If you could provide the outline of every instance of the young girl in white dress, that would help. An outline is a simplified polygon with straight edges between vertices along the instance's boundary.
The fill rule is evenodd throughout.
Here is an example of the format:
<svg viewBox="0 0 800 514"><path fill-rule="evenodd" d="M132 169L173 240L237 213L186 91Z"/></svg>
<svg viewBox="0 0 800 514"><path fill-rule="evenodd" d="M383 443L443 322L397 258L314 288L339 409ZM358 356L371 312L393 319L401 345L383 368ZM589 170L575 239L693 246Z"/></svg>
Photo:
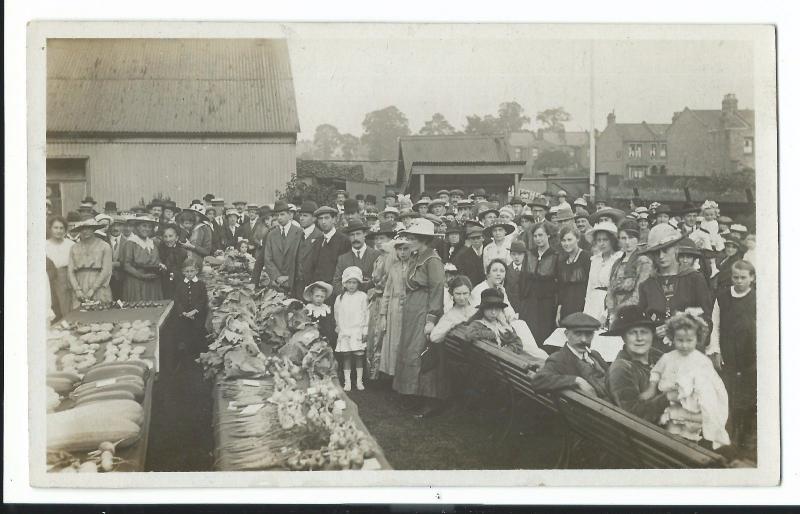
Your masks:
<svg viewBox="0 0 800 514"><path fill-rule="evenodd" d="M639 395L641 399L649 399L655 396L658 391L665 392L670 403L662 415L660 422L669 432L694 441L706 440L711 442L714 449L731 444L725 427L728 417L728 395L723 383L716 371L711 360L697 348L699 342L704 341L708 332L708 326L701 318L690 313L678 312L666 322L667 336L676 349L663 355L651 371L649 388Z"/></svg>
<svg viewBox="0 0 800 514"><path fill-rule="evenodd" d="M356 388L364 391L363 378L364 357L366 346L366 338L368 330L368 301L366 293L358 289L364 279L361 269L356 266L350 266L343 271L342 280L344 291L336 298L334 306L334 316L336 323L337 341L335 352L343 355L344 391L351 391L351 372L354 359L356 366Z"/></svg>

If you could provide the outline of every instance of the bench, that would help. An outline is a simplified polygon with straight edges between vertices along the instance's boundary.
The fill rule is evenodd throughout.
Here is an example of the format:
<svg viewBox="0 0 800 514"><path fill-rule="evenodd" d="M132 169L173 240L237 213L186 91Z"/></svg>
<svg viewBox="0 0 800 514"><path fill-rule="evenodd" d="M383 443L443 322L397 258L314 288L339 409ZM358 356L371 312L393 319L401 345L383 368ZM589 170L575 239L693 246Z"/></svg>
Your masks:
<svg viewBox="0 0 800 514"><path fill-rule="evenodd" d="M561 420L566 426L564 444L558 467L568 467L573 448L584 442L590 442L634 468L702 468L727 467L727 461L723 456L684 439L674 436L663 429L631 414L604 400L571 390L553 394L535 392L531 386L531 378L543 362L525 355L518 355L481 340L469 344L465 325L460 325L451 330L444 342L449 358L471 363L487 371L516 392L551 411L558 413Z"/></svg>

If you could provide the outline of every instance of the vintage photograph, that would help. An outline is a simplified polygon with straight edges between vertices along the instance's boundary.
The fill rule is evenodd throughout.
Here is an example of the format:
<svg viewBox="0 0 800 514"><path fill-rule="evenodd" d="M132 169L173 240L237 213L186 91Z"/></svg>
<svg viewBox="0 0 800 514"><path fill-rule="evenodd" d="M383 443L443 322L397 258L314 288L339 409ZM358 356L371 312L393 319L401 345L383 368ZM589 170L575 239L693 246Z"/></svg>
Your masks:
<svg viewBox="0 0 800 514"><path fill-rule="evenodd" d="M369 484L424 484L431 480L395 471L532 471L545 486L563 470L591 471L628 485L667 485L669 479L618 470L675 470L663 475L684 483L777 484L779 463L777 280L777 183L774 33L770 27L626 27L570 26L283 24L256 38L235 33L174 37L92 34L90 22L82 36L42 30L37 87L44 93L37 133L42 149L31 158L32 210L41 209L38 251L28 254L29 262L46 263L37 279L46 290L42 319L31 320L47 340L31 353L31 396L41 399L31 418L31 474L37 485L100 486L125 483L113 477L147 475L155 486L163 472L271 472L302 472L304 484L360 484L359 474L326 472L364 470ZM582 479L560 479L559 484L587 485Z"/></svg>

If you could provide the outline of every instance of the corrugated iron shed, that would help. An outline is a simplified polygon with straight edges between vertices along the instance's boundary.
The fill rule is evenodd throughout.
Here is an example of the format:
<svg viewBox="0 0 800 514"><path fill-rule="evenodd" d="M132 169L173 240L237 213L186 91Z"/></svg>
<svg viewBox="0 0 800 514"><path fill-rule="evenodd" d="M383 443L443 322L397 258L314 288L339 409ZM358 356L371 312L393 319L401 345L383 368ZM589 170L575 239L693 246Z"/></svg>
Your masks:
<svg viewBox="0 0 800 514"><path fill-rule="evenodd" d="M239 134L243 135L294 134L300 131L287 44L283 39L50 39L47 50L47 132L57 135L126 134Z"/></svg>

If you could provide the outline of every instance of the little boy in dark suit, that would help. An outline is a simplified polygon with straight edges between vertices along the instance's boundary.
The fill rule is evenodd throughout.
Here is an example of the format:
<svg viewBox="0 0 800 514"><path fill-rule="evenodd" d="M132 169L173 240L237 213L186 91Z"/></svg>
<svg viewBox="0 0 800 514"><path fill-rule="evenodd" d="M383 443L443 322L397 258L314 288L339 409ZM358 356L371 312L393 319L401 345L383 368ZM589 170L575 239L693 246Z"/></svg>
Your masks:
<svg viewBox="0 0 800 514"><path fill-rule="evenodd" d="M207 290L205 284L197 278L197 268L193 261L187 259L182 267L183 279L176 285L174 300L174 312L176 316L176 338L178 345L179 359L195 360L199 354L207 349L206 332L205 325L208 306Z"/></svg>

